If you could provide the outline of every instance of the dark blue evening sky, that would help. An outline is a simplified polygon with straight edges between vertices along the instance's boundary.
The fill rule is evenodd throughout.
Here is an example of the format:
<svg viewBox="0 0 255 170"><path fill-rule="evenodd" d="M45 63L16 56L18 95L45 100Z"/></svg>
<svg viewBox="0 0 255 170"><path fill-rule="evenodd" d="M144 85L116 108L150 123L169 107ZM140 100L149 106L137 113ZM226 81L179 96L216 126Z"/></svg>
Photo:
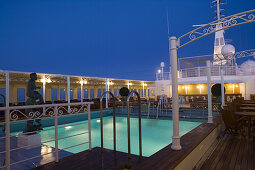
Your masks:
<svg viewBox="0 0 255 170"><path fill-rule="evenodd" d="M210 0L122 0L0 0L0 69L7 70L50 73L117 78L147 80L154 80L156 71L159 67L161 60L169 66L168 41L166 11L168 7L169 12L170 34L178 37L187 32L193 29L192 24L203 24L213 21L215 14L210 6ZM236 47L236 51L240 51L255 48L255 23L248 24L235 27L226 31L225 38L232 39L232 44ZM213 47L214 35L210 35L195 42L179 50L178 56L183 57L187 57L196 55L213 54ZM241 12L255 8L255 0L249 0L242 1L234 0L226 0L227 4L224 13L226 16Z"/></svg>

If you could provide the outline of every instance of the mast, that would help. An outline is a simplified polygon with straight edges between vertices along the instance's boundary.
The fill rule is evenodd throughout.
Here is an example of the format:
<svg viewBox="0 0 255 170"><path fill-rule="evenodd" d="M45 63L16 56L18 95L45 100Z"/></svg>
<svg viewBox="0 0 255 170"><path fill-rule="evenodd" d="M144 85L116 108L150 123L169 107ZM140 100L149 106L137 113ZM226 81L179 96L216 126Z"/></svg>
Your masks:
<svg viewBox="0 0 255 170"><path fill-rule="evenodd" d="M222 48L225 44L224 34L224 30L221 30L222 26L222 23L220 22L221 16L221 11L224 9L220 9L220 6L225 4L220 2L222 1L220 0L215 0L211 3L213 4L212 7L216 7L217 9L216 11L216 15L218 22L216 25L216 29L221 31L219 31L215 32L214 52L214 60L219 60L212 63L215 65L224 65L228 62L227 61L221 53L221 50Z"/></svg>

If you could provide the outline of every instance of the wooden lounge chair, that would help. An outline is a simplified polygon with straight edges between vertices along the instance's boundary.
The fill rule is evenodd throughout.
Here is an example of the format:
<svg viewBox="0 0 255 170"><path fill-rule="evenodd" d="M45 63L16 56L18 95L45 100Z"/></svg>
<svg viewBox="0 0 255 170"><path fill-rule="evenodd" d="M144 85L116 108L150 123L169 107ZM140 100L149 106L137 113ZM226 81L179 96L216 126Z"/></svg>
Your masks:
<svg viewBox="0 0 255 170"><path fill-rule="evenodd" d="M227 110L221 110L222 118L226 127L225 131L224 132L224 136L227 132L227 134L235 135L240 135L244 136L245 132L245 127L248 127L248 122L247 124L248 118L245 116L243 116L239 118L234 114L234 112Z"/></svg>

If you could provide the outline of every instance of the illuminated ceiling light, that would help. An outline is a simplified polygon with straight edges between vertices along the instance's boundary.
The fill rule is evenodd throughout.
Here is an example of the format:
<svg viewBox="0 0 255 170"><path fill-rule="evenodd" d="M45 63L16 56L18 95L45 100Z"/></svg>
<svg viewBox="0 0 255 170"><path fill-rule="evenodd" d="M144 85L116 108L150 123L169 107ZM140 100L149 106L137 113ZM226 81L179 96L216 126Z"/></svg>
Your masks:
<svg viewBox="0 0 255 170"><path fill-rule="evenodd" d="M203 85L198 85L197 88L201 88L199 89L203 88Z"/></svg>
<svg viewBox="0 0 255 170"><path fill-rule="evenodd" d="M50 83L53 82L49 79L41 79L42 84L43 83L47 83L45 82Z"/></svg>
<svg viewBox="0 0 255 170"><path fill-rule="evenodd" d="M81 79L80 84L87 84L87 81L86 80L82 80Z"/></svg>
<svg viewBox="0 0 255 170"><path fill-rule="evenodd" d="M47 81L45 79L41 79L41 82L44 83Z"/></svg>
<svg viewBox="0 0 255 170"><path fill-rule="evenodd" d="M52 82L51 79L47 79L47 83L51 83Z"/></svg>
<svg viewBox="0 0 255 170"><path fill-rule="evenodd" d="M95 122L100 123L100 119L99 119Z"/></svg>
<svg viewBox="0 0 255 170"><path fill-rule="evenodd" d="M235 86L238 87L238 85Z"/></svg>

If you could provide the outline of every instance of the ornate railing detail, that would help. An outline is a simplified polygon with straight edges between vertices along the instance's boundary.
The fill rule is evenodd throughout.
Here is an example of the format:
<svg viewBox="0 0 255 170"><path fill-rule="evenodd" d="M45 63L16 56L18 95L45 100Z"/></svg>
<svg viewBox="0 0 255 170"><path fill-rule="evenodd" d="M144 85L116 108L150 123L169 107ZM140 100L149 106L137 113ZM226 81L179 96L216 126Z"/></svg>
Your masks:
<svg viewBox="0 0 255 170"><path fill-rule="evenodd" d="M15 121L29 119L39 119L43 117L52 117L57 113L58 116L61 116L65 114L74 114L83 112L88 113L89 111L89 104L79 104L77 103L76 105L72 104L69 113L67 108L68 106L68 104L59 104L45 105L25 106L20 106L10 107L10 121Z"/></svg>
<svg viewBox="0 0 255 170"><path fill-rule="evenodd" d="M241 58L252 56L255 57L255 49L251 49L251 50L240 51L240 52L235 53L235 57L236 59Z"/></svg>
<svg viewBox="0 0 255 170"><path fill-rule="evenodd" d="M194 41L203 37L221 30L225 30L231 27L248 23L255 22L255 9L253 10L247 11L229 16L212 22L204 25L189 32L185 34L178 38L179 45L179 49L180 48ZM185 43L181 43L181 39L183 42Z"/></svg>
<svg viewBox="0 0 255 170"><path fill-rule="evenodd" d="M31 111L26 114L27 113L24 113L20 110L14 109L16 110L12 110L10 113L10 120L12 121L16 121L21 117L23 117L27 119L31 119L38 118L42 117L42 113L39 111ZM19 116L20 115L22 116Z"/></svg>

